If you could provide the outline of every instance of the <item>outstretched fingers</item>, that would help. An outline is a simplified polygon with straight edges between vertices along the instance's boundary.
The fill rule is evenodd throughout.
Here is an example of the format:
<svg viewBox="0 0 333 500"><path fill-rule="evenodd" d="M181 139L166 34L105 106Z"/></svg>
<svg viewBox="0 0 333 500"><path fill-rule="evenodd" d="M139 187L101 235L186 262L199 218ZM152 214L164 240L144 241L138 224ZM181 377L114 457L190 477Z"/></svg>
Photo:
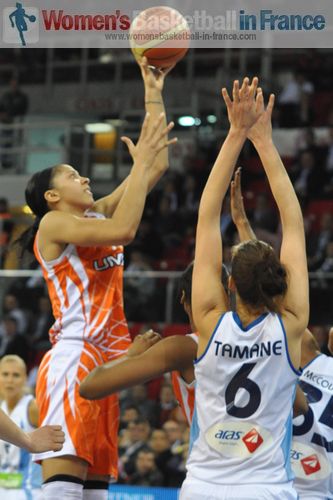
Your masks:
<svg viewBox="0 0 333 500"><path fill-rule="evenodd" d="M257 90L259 81L258 78L259 77L254 77L252 80L251 86L249 88L249 98L254 98L256 95Z"/></svg>
<svg viewBox="0 0 333 500"><path fill-rule="evenodd" d="M132 157L133 151L134 153L135 146L131 139L130 138L126 136L122 136L121 139L122 142L127 145L128 150Z"/></svg>
<svg viewBox="0 0 333 500"><path fill-rule="evenodd" d="M264 106L264 99L263 92L261 88L259 88L257 89L256 100L256 108L257 112L264 112L265 107Z"/></svg>
<svg viewBox="0 0 333 500"><path fill-rule="evenodd" d="M166 139L166 138L170 132L174 127L174 122L170 122L162 131L159 127L159 129L156 129L155 135L153 138L153 147L155 148L157 153L159 152L166 147L176 143L179 139L177 137L167 140Z"/></svg>
<svg viewBox="0 0 333 500"><path fill-rule="evenodd" d="M239 102L240 98L240 97L239 81L235 80L233 86L233 101L235 102Z"/></svg>
<svg viewBox="0 0 333 500"><path fill-rule="evenodd" d="M223 88L222 91L222 95L226 105L228 111L231 111L232 107L232 102L228 93L227 89L225 88Z"/></svg>
<svg viewBox="0 0 333 500"><path fill-rule="evenodd" d="M249 78L247 77L246 76L243 80L242 86L239 92L240 99L248 99L249 95Z"/></svg>
<svg viewBox="0 0 333 500"><path fill-rule="evenodd" d="M267 107L267 110L271 117L273 111L275 100L275 95L273 94L271 94L269 100Z"/></svg>

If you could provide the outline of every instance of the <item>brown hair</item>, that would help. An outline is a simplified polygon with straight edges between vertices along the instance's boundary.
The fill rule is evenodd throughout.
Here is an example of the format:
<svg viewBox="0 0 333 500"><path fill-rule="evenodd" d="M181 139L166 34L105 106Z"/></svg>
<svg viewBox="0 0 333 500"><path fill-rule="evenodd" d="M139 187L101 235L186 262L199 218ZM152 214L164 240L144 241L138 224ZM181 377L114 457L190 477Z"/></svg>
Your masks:
<svg viewBox="0 0 333 500"><path fill-rule="evenodd" d="M231 272L237 291L240 297L245 303L255 307L265 306L270 312L278 312L278 306L275 300L276 297L284 295L287 289L287 275L284 266L280 263L279 259L271 246L266 243L259 240L249 240L233 248L233 252Z"/></svg>

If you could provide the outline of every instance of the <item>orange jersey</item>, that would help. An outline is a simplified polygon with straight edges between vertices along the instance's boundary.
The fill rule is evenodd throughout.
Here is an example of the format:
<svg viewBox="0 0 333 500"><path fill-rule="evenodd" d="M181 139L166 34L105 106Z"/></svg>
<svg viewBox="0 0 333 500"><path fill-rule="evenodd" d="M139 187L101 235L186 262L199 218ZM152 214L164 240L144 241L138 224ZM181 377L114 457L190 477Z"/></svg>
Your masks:
<svg viewBox="0 0 333 500"><path fill-rule="evenodd" d="M195 379L190 384L186 382L182 377L179 371L173 371L171 375L173 388L176 398L186 418L189 425L191 425L194 410L195 400ZM194 341L194 342L198 343L198 335L193 333L189 335Z"/></svg>
<svg viewBox="0 0 333 500"><path fill-rule="evenodd" d="M108 352L110 359L119 355L126 351L130 343L130 337L123 307L123 269L124 255L122 246L92 247L82 247L68 244L61 255L55 260L46 262L41 255L38 246L38 232L34 244L34 253L41 266L47 285L55 321L49 332L51 344L56 344L60 339L75 340L80 340L91 343ZM89 214L90 217L103 217L99 214Z"/></svg>

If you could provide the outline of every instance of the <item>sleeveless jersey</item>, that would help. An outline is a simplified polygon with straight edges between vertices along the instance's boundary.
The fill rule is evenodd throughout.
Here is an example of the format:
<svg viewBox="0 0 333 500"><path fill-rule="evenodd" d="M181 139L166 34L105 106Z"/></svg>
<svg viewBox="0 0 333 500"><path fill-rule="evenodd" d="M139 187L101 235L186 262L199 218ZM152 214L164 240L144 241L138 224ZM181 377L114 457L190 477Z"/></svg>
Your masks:
<svg viewBox="0 0 333 500"><path fill-rule="evenodd" d="M19 488L29 491L36 488L41 488L42 480L42 472L40 466L33 463L31 454L15 445L0 441L0 488ZM28 414L28 407L33 398L31 395L24 395L13 410L9 415L7 404L4 400L1 404L1 408L20 428L26 432L30 432L35 429L29 421Z"/></svg>
<svg viewBox="0 0 333 500"><path fill-rule="evenodd" d="M123 307L123 275L124 255L122 246L84 247L68 244L61 255L57 259L46 262L41 255L38 246L38 232L34 244L34 252L37 259L40 264L46 281L56 323L50 329L50 340L53 345L61 339L88 341L110 353L110 359L121 354L126 351L130 343L130 337ZM87 213L87 217L104 218L101 214Z"/></svg>
<svg viewBox="0 0 333 500"><path fill-rule="evenodd" d="M171 375L172 382L174 393L179 404L186 418L189 425L191 425L194 410L195 394L195 379L189 384L183 379L179 371L173 371ZM188 334L187 336L192 338L195 343L198 344L198 335L194 333L192 334Z"/></svg>
<svg viewBox="0 0 333 500"><path fill-rule="evenodd" d="M330 491L330 482L333 472L333 358L321 354L304 367L300 380L300 385L307 397L309 405L309 409L306 415L295 418L293 422L293 439L291 455L292 465L295 476L294 485L301 499L319 499L333 498L333 491Z"/></svg>
<svg viewBox="0 0 333 500"><path fill-rule="evenodd" d="M226 312L220 319L212 335L204 353L195 363L196 393L195 409L192 423L189 459L187 465L189 477L220 485L258 483L286 483L293 478L290 463L290 452L292 433L292 409L298 373L291 364L288 351L286 334L280 316L271 313L262 315L244 329L236 312Z"/></svg>

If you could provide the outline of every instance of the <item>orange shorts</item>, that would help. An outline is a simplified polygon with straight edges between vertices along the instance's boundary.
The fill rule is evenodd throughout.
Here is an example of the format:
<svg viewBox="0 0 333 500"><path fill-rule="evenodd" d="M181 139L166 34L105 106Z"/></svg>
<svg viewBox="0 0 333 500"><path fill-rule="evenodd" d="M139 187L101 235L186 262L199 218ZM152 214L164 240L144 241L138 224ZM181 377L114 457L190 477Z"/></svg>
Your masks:
<svg viewBox="0 0 333 500"><path fill-rule="evenodd" d="M39 462L45 459L70 455L77 456L87 461L89 465L88 472L92 474L110 475L116 479L118 456L117 444L119 415L118 396L113 395L99 401L88 401L79 396L79 384L95 367L104 363L109 360L104 352L88 342L64 340L57 343L44 357L40 365L37 378L36 395L37 403L40 412L39 421L40 426L49 424L62 425L65 436L65 442L62 450L58 452L48 452L34 455L34 460Z"/></svg>

